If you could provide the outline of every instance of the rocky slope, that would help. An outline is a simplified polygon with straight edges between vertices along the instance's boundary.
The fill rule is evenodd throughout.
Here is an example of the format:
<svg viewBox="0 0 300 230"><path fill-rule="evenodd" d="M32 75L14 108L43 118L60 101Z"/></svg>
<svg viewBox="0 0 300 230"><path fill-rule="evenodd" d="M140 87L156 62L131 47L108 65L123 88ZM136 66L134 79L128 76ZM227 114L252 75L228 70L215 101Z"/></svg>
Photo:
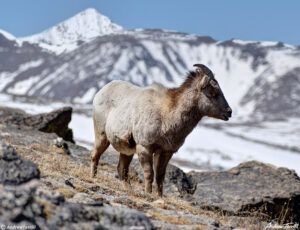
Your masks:
<svg viewBox="0 0 300 230"><path fill-rule="evenodd" d="M156 194L148 195L143 193L143 175L138 163L135 158L130 169L131 190L124 189L117 178L116 167L119 156L110 150L101 157L99 175L94 179L89 177L89 151L84 148L67 141L58 138L57 134L42 132L33 127L20 126L19 122L12 122L12 112L8 108L2 109L0 123L0 164L1 168L0 179L0 223L7 225L33 225L43 229L69 228L80 229L232 229L236 228L263 229L269 222L282 224L286 222L295 222L300 220L300 179L293 171L283 168L278 168L255 161L244 163L228 171L219 172L191 173L187 174L175 166L169 165L165 182L165 195L164 199L158 199ZM30 115L19 112L14 115L14 120L22 120ZM4 112L9 115L10 119L4 119ZM37 116L50 117L48 113Z"/></svg>
<svg viewBox="0 0 300 230"><path fill-rule="evenodd" d="M39 34L25 38L19 39L0 31L0 91L5 93L67 100L80 103L90 103L95 93L105 84L114 79L122 79L143 86L154 82L158 82L170 87L176 86L183 81L187 71L191 70L193 63L202 63L211 67L220 83L225 94L232 107L236 116L246 117L250 114L262 119L284 118L288 116L299 116L299 86L300 48L277 42L248 42L233 40L221 42L208 37L184 34L177 32L161 30L126 30L113 23L106 17L91 9L89 9Z"/></svg>
<svg viewBox="0 0 300 230"><path fill-rule="evenodd" d="M103 202L95 202L88 204L67 202L62 194L52 191L39 180L33 180L39 176L39 171L36 165L20 156L11 146L1 143L0 148L1 157L0 161L4 171L1 175L1 183L4 185L8 184L13 186L5 186L0 190L0 220L1 226L16 226L20 227L29 226L39 229L126 229L133 227L144 229L154 229L148 218L140 212L124 208L115 209L111 207L103 205ZM15 181L9 172L12 172L12 168L15 175ZM10 166L18 164L18 167L12 167Z"/></svg>

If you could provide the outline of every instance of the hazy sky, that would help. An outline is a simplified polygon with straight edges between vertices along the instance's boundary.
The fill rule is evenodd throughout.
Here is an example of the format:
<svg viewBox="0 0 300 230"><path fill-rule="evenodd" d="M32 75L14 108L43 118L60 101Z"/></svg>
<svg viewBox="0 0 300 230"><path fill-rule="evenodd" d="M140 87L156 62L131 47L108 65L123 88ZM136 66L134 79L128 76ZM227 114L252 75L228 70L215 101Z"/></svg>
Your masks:
<svg viewBox="0 0 300 230"><path fill-rule="evenodd" d="M209 0L205 1L199 0L0 0L0 28L9 32L18 37L29 35L40 32L62 21L87 8L95 8L101 13L109 17L116 23L128 29L139 28L161 28L202 35L208 35L218 40L227 40L234 38L245 40L253 40L282 41L289 44L300 45L300 0L253 0L249 1L243 0Z"/></svg>

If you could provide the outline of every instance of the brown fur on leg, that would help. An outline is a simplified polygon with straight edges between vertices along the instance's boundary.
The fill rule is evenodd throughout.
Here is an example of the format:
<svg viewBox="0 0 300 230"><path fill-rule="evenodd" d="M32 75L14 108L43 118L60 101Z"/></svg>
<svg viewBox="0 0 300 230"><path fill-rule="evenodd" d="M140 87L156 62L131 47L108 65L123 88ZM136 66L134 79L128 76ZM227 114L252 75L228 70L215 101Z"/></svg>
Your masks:
<svg viewBox="0 0 300 230"><path fill-rule="evenodd" d="M117 167L118 171L119 178L120 180L128 182L128 178L129 166L132 160L134 155L128 155L130 156L120 153L119 162Z"/></svg>
<svg viewBox="0 0 300 230"><path fill-rule="evenodd" d="M96 122L93 115L94 126L95 138L94 147L91 153L91 176L94 177L96 176L97 172L98 163L100 158L103 153L108 147L110 145L109 141L108 141L105 133L100 133L97 127Z"/></svg>
<svg viewBox="0 0 300 230"><path fill-rule="evenodd" d="M163 196L163 184L166 170L168 163L171 158L173 154L174 153L155 153L154 158L154 167L156 180L157 188L158 195L161 197Z"/></svg>
<svg viewBox="0 0 300 230"><path fill-rule="evenodd" d="M100 158L103 152L108 148L109 144L108 142L103 142L98 146L93 148L95 149L92 150L91 159L91 176L94 177L95 177L97 173L97 169Z"/></svg>
<svg viewBox="0 0 300 230"><path fill-rule="evenodd" d="M152 189L153 177L154 174L153 169L153 159L152 152L151 152L142 146L137 146L138 157L141 167L143 168L145 181L145 191L148 193L152 193Z"/></svg>

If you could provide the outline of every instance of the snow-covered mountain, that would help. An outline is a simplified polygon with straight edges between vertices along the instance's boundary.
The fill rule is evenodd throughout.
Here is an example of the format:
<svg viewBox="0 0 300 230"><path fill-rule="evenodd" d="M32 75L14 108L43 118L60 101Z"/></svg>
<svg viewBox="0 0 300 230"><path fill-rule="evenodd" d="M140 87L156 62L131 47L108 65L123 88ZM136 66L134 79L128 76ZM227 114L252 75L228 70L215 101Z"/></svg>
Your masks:
<svg viewBox="0 0 300 230"><path fill-rule="evenodd" d="M300 115L300 102L299 98L300 88L300 48L277 42L248 42L237 40L233 40L221 42L205 36L199 36L170 31L142 29L136 30L125 30L91 8L70 19L39 34L20 39L15 39L0 31L0 91L11 94L44 97L82 103L90 103L95 93L105 84L114 79L122 79L142 86L158 82L170 87L178 86L184 79L188 70L193 70L192 65L196 63L202 63L209 66L215 74L236 116L248 119L254 115L258 118L281 118Z"/></svg>
<svg viewBox="0 0 300 230"><path fill-rule="evenodd" d="M122 31L122 27L118 25L113 23L109 18L99 13L94 9L89 8L84 11L61 23L38 34L22 38L20 39L23 41L27 41L32 43L36 43L45 48L55 52L60 53L64 51L69 51L74 49L78 47L79 43L86 42L98 36L109 34L117 32Z"/></svg>

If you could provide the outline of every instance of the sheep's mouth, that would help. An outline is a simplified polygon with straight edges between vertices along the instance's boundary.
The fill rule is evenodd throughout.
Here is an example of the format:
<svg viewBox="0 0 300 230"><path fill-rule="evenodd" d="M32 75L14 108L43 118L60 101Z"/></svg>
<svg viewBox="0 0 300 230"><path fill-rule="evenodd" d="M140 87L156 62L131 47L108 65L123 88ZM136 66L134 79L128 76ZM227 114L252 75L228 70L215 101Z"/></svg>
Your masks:
<svg viewBox="0 0 300 230"><path fill-rule="evenodd" d="M231 114L222 114L220 117L221 120L228 121L231 116Z"/></svg>
<svg viewBox="0 0 300 230"><path fill-rule="evenodd" d="M229 117L225 115L224 114L221 118L222 120L227 121L229 120Z"/></svg>
<svg viewBox="0 0 300 230"><path fill-rule="evenodd" d="M221 115L217 115L211 116L211 117L222 120L227 121L228 121L231 116L230 114L226 115L228 114L219 114Z"/></svg>

